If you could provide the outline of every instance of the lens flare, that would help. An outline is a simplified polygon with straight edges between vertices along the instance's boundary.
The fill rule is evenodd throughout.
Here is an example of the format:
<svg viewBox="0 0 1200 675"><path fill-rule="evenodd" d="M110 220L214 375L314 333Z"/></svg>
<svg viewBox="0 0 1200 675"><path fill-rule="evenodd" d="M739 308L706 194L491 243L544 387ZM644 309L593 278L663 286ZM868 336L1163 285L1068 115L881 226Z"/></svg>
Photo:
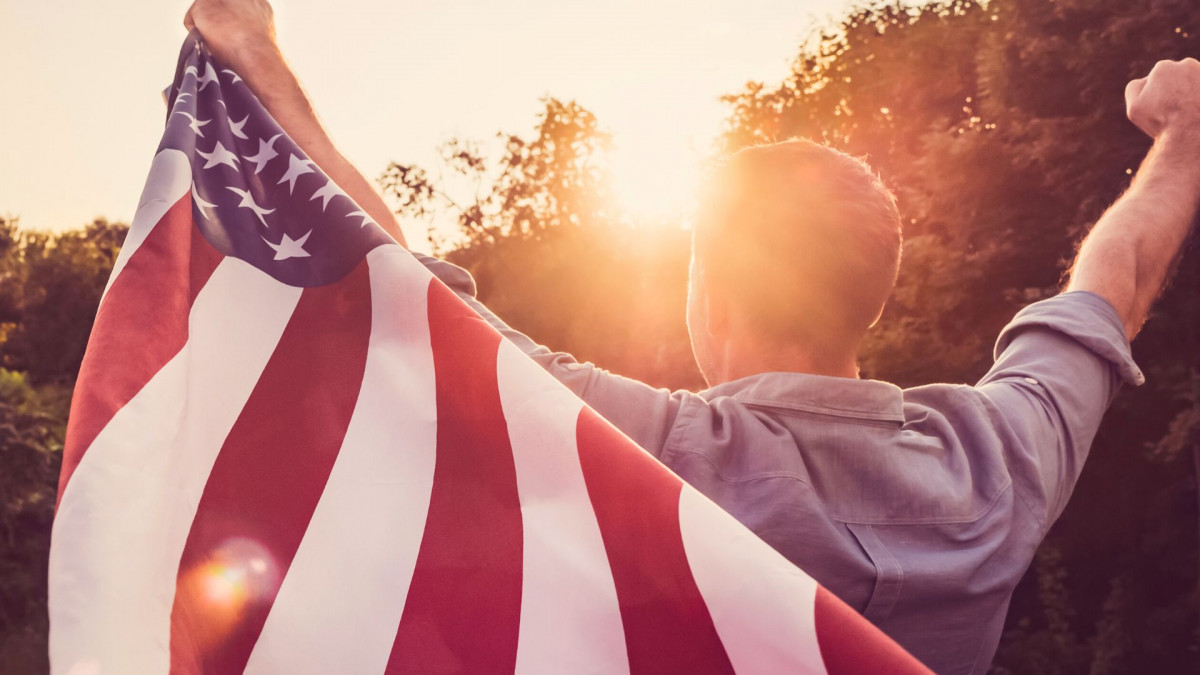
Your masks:
<svg viewBox="0 0 1200 675"><path fill-rule="evenodd" d="M218 643L234 631L249 608L259 601L273 597L281 581L277 564L267 548L253 539L239 537L225 540L210 553L206 562L194 567L184 575L180 591L193 599L192 606L196 611L190 612L188 616L193 638L209 645Z"/></svg>
<svg viewBox="0 0 1200 675"><path fill-rule="evenodd" d="M209 604L218 607L237 607L244 603L246 595L245 571L237 567L214 563L206 566L203 574L205 595Z"/></svg>

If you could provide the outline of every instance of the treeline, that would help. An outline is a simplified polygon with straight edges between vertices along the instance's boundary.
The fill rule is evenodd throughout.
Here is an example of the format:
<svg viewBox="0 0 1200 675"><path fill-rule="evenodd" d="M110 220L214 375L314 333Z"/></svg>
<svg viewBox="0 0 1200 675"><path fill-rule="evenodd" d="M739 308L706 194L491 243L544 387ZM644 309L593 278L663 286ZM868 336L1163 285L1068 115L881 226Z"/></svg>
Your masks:
<svg viewBox="0 0 1200 675"><path fill-rule="evenodd" d="M16 220L0 218L0 673L34 673L46 670L46 574L50 535L65 426L71 391L99 300L127 228L100 219L82 228L55 235L18 229Z"/></svg>
<svg viewBox="0 0 1200 675"><path fill-rule="evenodd" d="M713 160L748 144L804 136L865 156L898 193L906 230L903 267L897 291L862 353L863 374L909 386L934 381L971 382L986 370L997 331L1022 305L1055 293L1078 239L1127 184L1150 143L1124 119L1122 93L1126 81L1144 75L1157 59L1200 56L1200 6L1193 0L994 0L861 8L800 47L791 75L778 83L752 83L726 97L730 117ZM424 222L454 218L458 235L434 241L441 253L474 271L484 301L509 322L547 344L624 374L666 387L700 388L683 323L689 236L682 222L645 223L615 208L605 156L613 142L597 118L577 103L548 98L533 135L504 134L496 154L465 138L445 144L440 170L394 163L380 180L403 218ZM1200 266L1195 253L1184 257L1177 278L1134 348L1149 383L1123 392L1106 418L1073 499L1018 589L993 671L1000 673L1192 672L1200 658L1200 548L1196 470L1200 457ZM0 560L0 672L26 672L45 668L45 563L67 403L95 307L125 228L102 222L56 236L20 231L11 220L0 225Z"/></svg>

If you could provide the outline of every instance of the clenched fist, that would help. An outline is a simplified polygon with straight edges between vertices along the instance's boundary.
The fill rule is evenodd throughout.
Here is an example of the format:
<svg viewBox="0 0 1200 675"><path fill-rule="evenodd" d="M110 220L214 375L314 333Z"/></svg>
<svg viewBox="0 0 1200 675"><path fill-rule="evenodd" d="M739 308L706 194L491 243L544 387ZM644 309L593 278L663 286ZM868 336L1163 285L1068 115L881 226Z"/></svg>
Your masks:
<svg viewBox="0 0 1200 675"><path fill-rule="evenodd" d="M198 30L211 50L227 63L236 66L243 51L275 46L275 31L272 6L265 0L195 0L185 16L184 24L190 31L193 27Z"/></svg>
<svg viewBox="0 0 1200 675"><path fill-rule="evenodd" d="M1186 137L1200 144L1200 62L1191 57L1180 61L1159 61L1147 76L1130 82L1125 91L1128 118L1143 131L1156 139L1165 134Z"/></svg>

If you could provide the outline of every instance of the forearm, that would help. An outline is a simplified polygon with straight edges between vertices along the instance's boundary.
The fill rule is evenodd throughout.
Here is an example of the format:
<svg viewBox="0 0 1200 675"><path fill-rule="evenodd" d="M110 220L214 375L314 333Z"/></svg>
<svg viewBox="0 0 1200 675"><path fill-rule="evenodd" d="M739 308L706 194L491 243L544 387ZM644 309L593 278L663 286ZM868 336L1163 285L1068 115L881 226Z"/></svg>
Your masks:
<svg viewBox="0 0 1200 675"><path fill-rule="evenodd" d="M229 61L284 130L321 170L327 175L371 217L401 244L407 245L395 216L374 187L338 150L320 123L310 102L274 42L259 41L234 51Z"/></svg>
<svg viewBox="0 0 1200 675"><path fill-rule="evenodd" d="M1106 299L1117 311L1125 327L1127 336L1132 339L1145 321L1152 305L1164 286L1174 262L1194 223L1200 203L1200 142L1193 138L1183 138L1167 135L1160 138L1140 169L1131 187L1101 218L1083 243L1072 271L1068 290L1091 291Z"/></svg>

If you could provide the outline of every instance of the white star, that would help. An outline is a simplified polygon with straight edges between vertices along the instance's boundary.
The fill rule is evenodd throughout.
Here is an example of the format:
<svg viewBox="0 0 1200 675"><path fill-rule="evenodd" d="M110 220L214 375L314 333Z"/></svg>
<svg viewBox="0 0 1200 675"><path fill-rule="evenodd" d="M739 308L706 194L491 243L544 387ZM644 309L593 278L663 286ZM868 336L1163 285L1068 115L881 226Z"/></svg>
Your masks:
<svg viewBox="0 0 1200 675"><path fill-rule="evenodd" d="M185 69L185 76L190 75L197 77L199 76L198 69L194 66L189 65Z"/></svg>
<svg viewBox="0 0 1200 675"><path fill-rule="evenodd" d="M237 83L243 80L233 71L229 69L224 69L220 72L229 74L232 78L232 83Z"/></svg>
<svg viewBox="0 0 1200 675"><path fill-rule="evenodd" d="M248 191L232 186L227 186L228 190L232 191L241 196L241 200L238 206L252 210L258 216L265 228L267 225L264 216L267 214L273 213L275 209L265 209L254 202L253 198Z"/></svg>
<svg viewBox="0 0 1200 675"><path fill-rule="evenodd" d="M374 221L370 218L368 214L361 210L357 210L346 215L346 217L357 217L361 218L360 228L365 226L369 224L375 225Z"/></svg>
<svg viewBox="0 0 1200 675"><path fill-rule="evenodd" d="M195 184L193 180L191 188L191 194L193 201L199 209L202 216L206 218L211 217L204 209L211 208L215 208L216 204L204 200L197 192Z"/></svg>
<svg viewBox="0 0 1200 675"><path fill-rule="evenodd" d="M197 91L203 91L205 87L212 83L217 83L219 86L219 82L216 71L211 63L205 63L205 71L198 81L199 86Z"/></svg>
<svg viewBox="0 0 1200 675"><path fill-rule="evenodd" d="M337 185L330 179L325 186L317 190L310 199L310 201L322 198L322 210L323 212L332 198L338 196L344 196Z"/></svg>
<svg viewBox="0 0 1200 675"><path fill-rule="evenodd" d="M206 162L203 168L208 169L221 164L227 165L237 170L236 162L239 160L235 154L227 149L218 141L211 152L206 153L197 149L197 154L204 158Z"/></svg>
<svg viewBox="0 0 1200 675"><path fill-rule="evenodd" d="M286 181L289 185L289 195L294 189L296 181L300 175L314 172L311 161L303 160L298 155L291 155L289 159L289 165L287 170L281 179L277 184L282 184Z"/></svg>
<svg viewBox="0 0 1200 675"><path fill-rule="evenodd" d="M273 145L282 134L277 134L268 141L259 139L259 148L257 154L248 156L244 159L254 162L256 166L255 174L259 174L269 161L279 155L273 148Z"/></svg>
<svg viewBox="0 0 1200 675"><path fill-rule="evenodd" d="M248 114L242 121L238 122L229 121L229 125L233 135L239 138L248 140L249 137L243 132L243 128L248 120Z"/></svg>
<svg viewBox="0 0 1200 675"><path fill-rule="evenodd" d="M289 237L286 233L282 234L281 241L276 245L264 237L263 239L275 252L274 260L277 261L297 257L311 257L309 252L303 250L303 245L310 236L312 231L310 230L298 239L294 240Z"/></svg>
<svg viewBox="0 0 1200 675"><path fill-rule="evenodd" d="M193 95L188 92L181 92L176 95L176 103L182 102L185 97L190 97Z"/></svg>
<svg viewBox="0 0 1200 675"><path fill-rule="evenodd" d="M211 120L199 120L188 112L182 111L176 111L175 114L179 114L184 116L190 121L189 126L197 136L203 138L204 134L200 129L200 127L204 126L211 122Z"/></svg>

